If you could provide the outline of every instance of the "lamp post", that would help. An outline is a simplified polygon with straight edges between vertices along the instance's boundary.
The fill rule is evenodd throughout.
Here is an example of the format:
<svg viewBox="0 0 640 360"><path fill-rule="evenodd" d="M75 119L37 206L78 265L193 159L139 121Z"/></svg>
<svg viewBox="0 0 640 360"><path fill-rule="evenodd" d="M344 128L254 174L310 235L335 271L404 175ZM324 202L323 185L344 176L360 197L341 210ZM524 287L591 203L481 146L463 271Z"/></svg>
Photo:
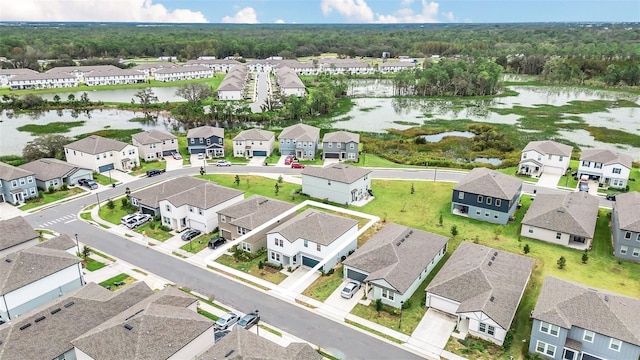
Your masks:
<svg viewBox="0 0 640 360"><path fill-rule="evenodd" d="M110 185L112 183L111 170L111 169L108 170L109 176L109 181Z"/></svg>
<svg viewBox="0 0 640 360"><path fill-rule="evenodd" d="M399 330L401 328L402 320L402 313L403 309L404 301L401 301L400 314L399 324L398 326Z"/></svg>
<svg viewBox="0 0 640 360"><path fill-rule="evenodd" d="M256 324L256 333L259 337L259 322L260 320L259 315L259 311L257 308L255 311L257 319Z"/></svg>
<svg viewBox="0 0 640 360"><path fill-rule="evenodd" d="M80 253L79 243L78 239L78 235L76 232L75 237L77 248L78 253Z"/></svg>
<svg viewBox="0 0 640 360"><path fill-rule="evenodd" d="M99 209L101 208L99 197L99 194L97 193L96 192L96 196Z"/></svg>

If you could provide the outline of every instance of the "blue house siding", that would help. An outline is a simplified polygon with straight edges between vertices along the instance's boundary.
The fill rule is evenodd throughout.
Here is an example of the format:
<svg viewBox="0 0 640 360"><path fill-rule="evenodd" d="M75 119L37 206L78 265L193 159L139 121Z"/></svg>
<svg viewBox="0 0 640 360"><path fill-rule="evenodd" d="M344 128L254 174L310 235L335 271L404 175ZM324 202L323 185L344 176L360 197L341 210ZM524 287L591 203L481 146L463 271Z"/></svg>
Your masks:
<svg viewBox="0 0 640 360"><path fill-rule="evenodd" d="M512 199L498 199L481 195L453 190L451 212L456 213L454 209L470 218L500 224L506 224L517 208L519 201L521 188ZM498 201L499 205L495 205Z"/></svg>
<svg viewBox="0 0 640 360"><path fill-rule="evenodd" d="M220 137L216 136L212 136L208 138L188 138L187 140L188 150L190 154L194 154L207 153L208 148L210 151L210 155L215 156L224 156L224 139ZM222 149L222 153L211 153L211 148L212 149Z"/></svg>
<svg viewBox="0 0 640 360"><path fill-rule="evenodd" d="M27 199L37 197L38 193L35 177L32 174L31 176L10 180L1 180L0 194L2 195L0 202L8 202L13 203L18 202L22 202Z"/></svg>
<svg viewBox="0 0 640 360"><path fill-rule="evenodd" d="M612 211L612 224L611 228L614 241L614 257L640 262L640 233L621 229L617 217L617 211Z"/></svg>

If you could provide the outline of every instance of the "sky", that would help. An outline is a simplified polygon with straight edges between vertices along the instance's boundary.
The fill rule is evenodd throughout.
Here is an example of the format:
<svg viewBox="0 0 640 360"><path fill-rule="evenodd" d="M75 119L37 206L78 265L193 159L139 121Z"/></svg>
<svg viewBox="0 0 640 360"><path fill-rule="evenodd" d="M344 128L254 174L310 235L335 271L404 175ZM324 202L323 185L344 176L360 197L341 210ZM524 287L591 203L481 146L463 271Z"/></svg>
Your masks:
<svg viewBox="0 0 640 360"><path fill-rule="evenodd" d="M441 0L437 1L423 0L0 0L0 21L105 22L213 23L278 24L303 24L324 23L328 24L351 23L480 23L549 22L640 22L640 0Z"/></svg>

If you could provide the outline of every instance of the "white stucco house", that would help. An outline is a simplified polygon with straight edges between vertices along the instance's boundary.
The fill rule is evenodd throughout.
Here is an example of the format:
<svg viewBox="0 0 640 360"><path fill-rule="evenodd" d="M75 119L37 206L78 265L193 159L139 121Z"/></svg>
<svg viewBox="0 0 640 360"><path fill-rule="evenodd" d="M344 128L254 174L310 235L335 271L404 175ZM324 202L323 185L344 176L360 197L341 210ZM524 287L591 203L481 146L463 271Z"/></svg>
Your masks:
<svg viewBox="0 0 640 360"><path fill-rule="evenodd" d="M533 177L539 177L542 173L561 174L565 174L569 166L571 155L573 149L571 146L548 140L542 141L532 141L528 143L522 151L521 158L518 167L518 174L529 175Z"/></svg>
<svg viewBox="0 0 640 360"><path fill-rule="evenodd" d="M117 140L106 138L95 135L92 135L64 146L66 161L77 166L90 169L97 172L105 172L111 170L127 171L139 164L139 156L137 147Z"/></svg>
<svg viewBox="0 0 640 360"><path fill-rule="evenodd" d="M325 167L306 167L302 172L302 192L310 196L319 199L325 199L340 204L350 204L354 202L366 199L372 196L371 189L371 170L342 164L333 164Z"/></svg>
<svg viewBox="0 0 640 360"><path fill-rule="evenodd" d="M268 261L286 267L295 268L302 265L312 268L324 261L320 269L325 272L331 269L351 252L355 250L357 245L357 237L358 221L312 209L308 209L267 233Z"/></svg>
<svg viewBox="0 0 640 360"><path fill-rule="evenodd" d="M138 147L140 157L145 161L151 161L160 159L173 153L178 153L178 140L176 136L166 131L160 130L148 130L132 135L132 141L133 145Z"/></svg>
<svg viewBox="0 0 640 360"><path fill-rule="evenodd" d="M241 132L233 138L233 153L234 157L245 157L249 158L255 156L268 156L273 152L275 144L275 132L254 128L252 129L245 130Z"/></svg>
<svg viewBox="0 0 640 360"><path fill-rule="evenodd" d="M626 188L632 166L633 159L630 155L605 149L587 149L582 151L578 173L579 178L583 175L588 175L591 179L596 180L602 185L614 188Z"/></svg>

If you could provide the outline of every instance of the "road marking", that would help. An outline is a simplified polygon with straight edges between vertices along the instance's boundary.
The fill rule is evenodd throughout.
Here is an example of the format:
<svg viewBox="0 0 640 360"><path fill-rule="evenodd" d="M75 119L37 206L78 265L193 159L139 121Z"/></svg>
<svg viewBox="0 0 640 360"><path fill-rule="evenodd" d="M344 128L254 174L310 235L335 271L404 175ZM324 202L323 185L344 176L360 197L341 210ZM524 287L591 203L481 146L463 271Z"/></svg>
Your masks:
<svg viewBox="0 0 640 360"><path fill-rule="evenodd" d="M76 221L78 219L74 219L64 222L66 224Z"/></svg>

